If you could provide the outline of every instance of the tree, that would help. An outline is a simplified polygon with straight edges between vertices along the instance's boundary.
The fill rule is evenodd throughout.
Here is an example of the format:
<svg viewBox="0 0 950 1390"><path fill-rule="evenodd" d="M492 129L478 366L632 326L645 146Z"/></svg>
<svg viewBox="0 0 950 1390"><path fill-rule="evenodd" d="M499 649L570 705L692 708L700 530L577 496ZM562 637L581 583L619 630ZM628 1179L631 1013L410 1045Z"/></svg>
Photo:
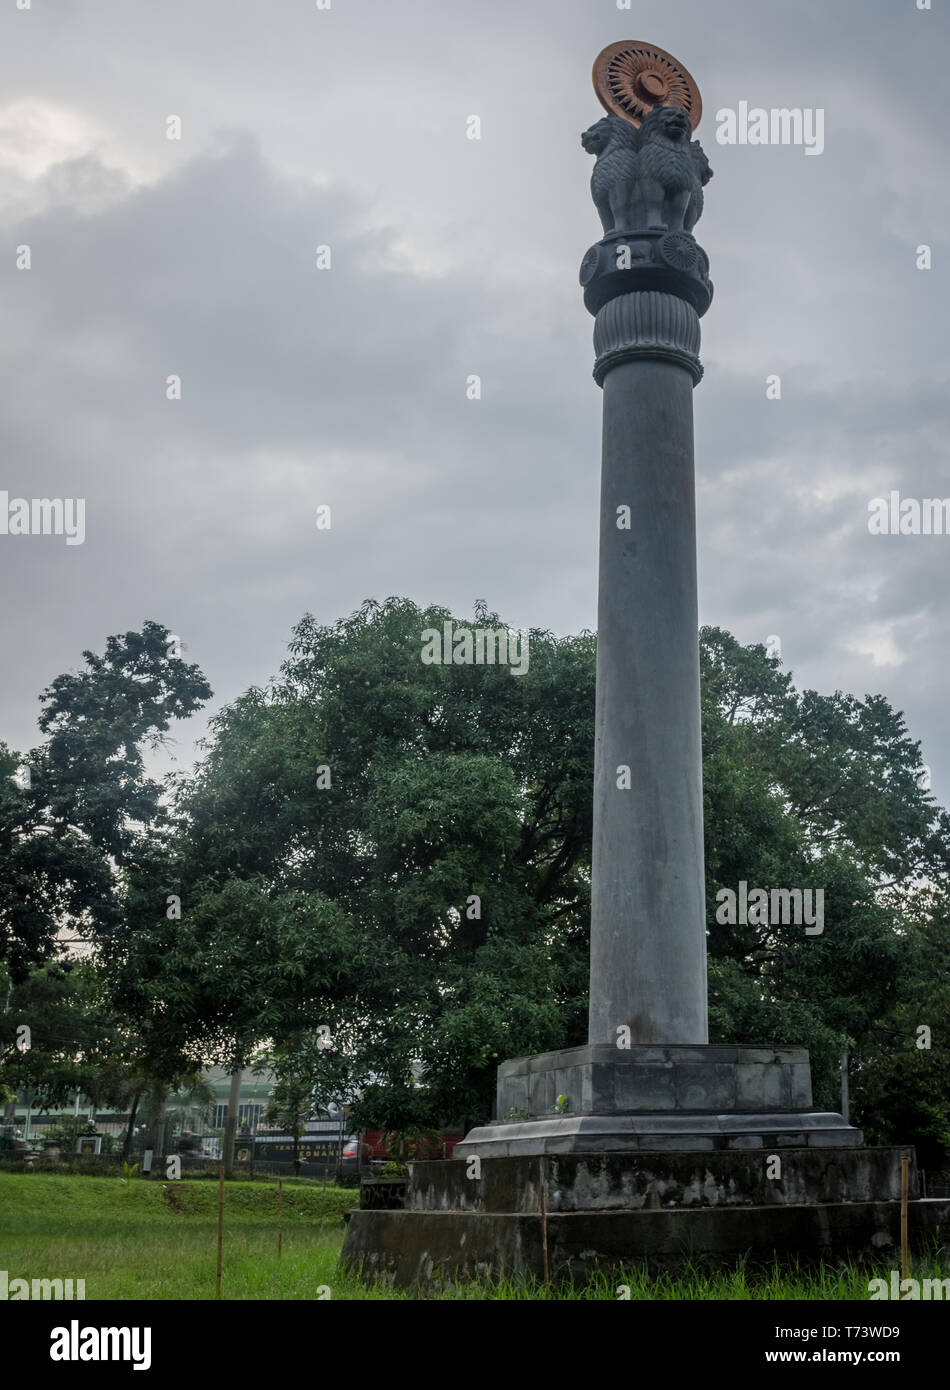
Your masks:
<svg viewBox="0 0 950 1390"><path fill-rule="evenodd" d="M913 886L925 875L939 886L938 897L946 904L950 846L950 820L922 785L920 746L909 738L904 719L881 698L799 692L761 645L744 648L719 628L701 633L706 855L711 1021L716 1041L802 1042L810 1048L817 1104L837 1108L838 1062L844 1047L861 1052L901 994L922 987L912 904ZM800 925L726 925L716 920L716 894L743 881L766 890L811 886L824 892L825 920L822 934L807 937Z"/></svg>
<svg viewBox="0 0 950 1390"><path fill-rule="evenodd" d="M96 1071L108 1054L108 1021L101 979L89 961L66 961L41 966L30 973L22 983L4 990L10 1010L0 1016L0 1062L5 1080L35 1108L55 1109L71 1103L77 1091L90 1092ZM0 973L0 987L9 982Z"/></svg>
<svg viewBox="0 0 950 1390"><path fill-rule="evenodd" d="M176 656L176 639L161 625L147 620L141 631L108 638L103 656L85 651L83 672L59 676L41 696L40 730L47 735L45 742L22 758L0 743L0 962L6 962L15 983L25 979L30 968L58 955L57 934L65 927L98 941L108 937L121 918L117 890L123 873L134 866L169 822L161 785L145 774L143 749L160 745L172 721L190 716L212 692L198 668Z"/></svg>
<svg viewBox="0 0 950 1390"><path fill-rule="evenodd" d="M271 1071L274 1077L272 1097L267 1113L267 1121L292 1134L294 1174L300 1176L299 1143L305 1132L305 1121L314 1115L344 1104L365 1079L356 1077L352 1060L338 1045L326 1030L317 1034L300 1030L270 1047L260 1058L259 1065Z"/></svg>
<svg viewBox="0 0 950 1390"><path fill-rule="evenodd" d="M172 1136L179 1136L190 1129L193 1124L200 1124L209 1119L213 1113L216 1097L214 1088L204 1071L197 1070L182 1075L174 1087L168 1087L164 1099L166 1119Z"/></svg>
<svg viewBox="0 0 950 1390"><path fill-rule="evenodd" d="M174 1112L186 1102L198 1110L208 1099L207 1082L185 1063L174 1076L163 1068L161 1075L149 1071L136 1025L116 1012L105 975L93 957L55 961L33 970L21 984L8 988L9 1011L0 1017L0 1060L4 1075L33 1108L53 1110L71 1103L78 1091L89 1098L98 1109L112 1107L130 1110L123 1152L127 1159L140 1103L149 1125L156 1130L168 1101Z"/></svg>
<svg viewBox="0 0 950 1390"><path fill-rule="evenodd" d="M929 1170L950 1167L950 1051L950 979L946 967L950 933L950 912L945 894L930 883L921 883L908 893L903 924L905 947L901 980L878 1017L852 1048L851 1066L854 1107L869 1143L900 1144L912 1137L921 1166Z"/></svg>
<svg viewBox="0 0 950 1390"><path fill-rule="evenodd" d="M426 664L423 631L459 622L445 610L390 598L327 627L308 617L297 626L280 678L265 690L252 689L216 716L204 760L180 791L164 860L130 873L123 925L109 941L109 964L125 1014L145 1017L161 1056L178 1049L243 1066L257 1046L326 1028L363 1082L355 1123L399 1131L478 1122L490 1113L497 1062L581 1042L586 1034L595 639L531 631L528 673L516 677L502 665ZM895 1010L935 996L926 973L948 948L950 820L920 784L920 749L883 697L799 692L761 646L742 647L727 632L706 628L701 635L710 1005L715 1040L805 1045L812 1051L818 1106L835 1106L839 1051L848 1044L869 1084L855 1087L860 1105L892 1092L874 1048L883 1026L904 1027ZM794 922L720 921L718 897L742 883L763 889L823 891L824 930L809 936ZM946 1105L939 1040L918 1074ZM181 917L159 910L171 878L180 886ZM935 895L924 914L914 905L914 886L926 880ZM502 627L481 605L462 627Z"/></svg>
<svg viewBox="0 0 950 1390"><path fill-rule="evenodd" d="M82 1087L89 1095L113 1084L116 1097L129 1093L120 1076L134 1075L139 1064L134 1052L150 1050L129 1040L140 1021L122 1020L104 998L97 999L98 1022L63 1019L61 1009L78 1005L77 986L95 992L89 965L65 987L72 947L80 937L100 952L126 917L128 878L167 858L167 839L171 824L162 786L145 773L144 750L161 744L173 720L190 716L212 692L197 666L185 664L168 629L148 620L140 631L108 638L103 656L84 651L84 670L59 676L42 695L39 723L46 741L22 758L0 743L0 965L5 964L18 1004L31 1011L39 1050L17 1057L7 1048L6 1065L51 1104L68 1087ZM163 1076L181 1069L184 1060L177 1053L162 1060ZM144 1083L131 1089L132 1120Z"/></svg>
<svg viewBox="0 0 950 1390"><path fill-rule="evenodd" d="M290 1035L302 1026L356 1038L362 1070L373 1073L382 1124L396 1129L402 1110L421 1128L439 1117L481 1116L490 1102L493 1064L509 1051L529 1052L564 1045L582 1025L585 1005L590 836L590 751L593 720L593 643L589 635L565 640L532 632L529 676L515 677L503 666L431 666L421 662L422 632L451 618L447 612L393 599L328 628L306 619L299 625L280 681L267 691L252 690L218 716L207 757L176 807L183 820L175 865L183 889L180 921L152 917L148 932L126 927L116 957L127 1012L136 998L160 998L166 1029L228 1065L246 1061L255 1043ZM478 608L474 623L498 628L498 617Z"/></svg>

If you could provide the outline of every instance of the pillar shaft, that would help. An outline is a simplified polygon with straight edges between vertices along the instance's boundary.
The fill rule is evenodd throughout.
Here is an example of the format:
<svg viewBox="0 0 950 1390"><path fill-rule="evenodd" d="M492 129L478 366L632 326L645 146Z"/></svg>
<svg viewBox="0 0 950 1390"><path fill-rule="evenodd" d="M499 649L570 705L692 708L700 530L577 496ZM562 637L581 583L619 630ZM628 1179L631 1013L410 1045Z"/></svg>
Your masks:
<svg viewBox="0 0 950 1390"><path fill-rule="evenodd" d="M617 1043L619 1027L629 1026L631 1043L704 1043L708 1041L692 392L698 374L699 323L693 308L667 294L635 293L614 300L599 312L594 336L599 352L596 374L604 385L591 926L590 1043Z"/></svg>

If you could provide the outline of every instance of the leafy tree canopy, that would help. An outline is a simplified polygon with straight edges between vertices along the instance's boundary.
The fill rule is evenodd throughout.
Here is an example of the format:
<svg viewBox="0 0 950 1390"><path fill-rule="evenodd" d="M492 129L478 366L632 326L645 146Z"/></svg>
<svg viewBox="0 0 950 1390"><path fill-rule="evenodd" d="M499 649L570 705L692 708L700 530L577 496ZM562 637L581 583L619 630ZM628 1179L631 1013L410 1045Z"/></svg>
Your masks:
<svg viewBox="0 0 950 1390"><path fill-rule="evenodd" d="M182 661L169 630L149 620L140 631L108 638L103 656L86 650L81 673L60 675L41 696L40 729L47 739L22 758L0 743L0 963L6 963L15 982L24 980L32 967L58 955L56 936L64 926L93 938L105 938L117 924L121 910L117 889L121 873L153 850L153 841L168 821L160 784L145 773L143 751L161 742L172 721L190 716L212 693L199 669Z"/></svg>
<svg viewBox="0 0 950 1390"><path fill-rule="evenodd" d="M178 832L154 859L131 873L125 927L112 941L110 964L125 1011L148 1015L159 1048L187 1045L228 1065L240 1064L262 1043L327 1028L363 1085L362 1121L392 1129L482 1120L490 1111L497 1062L583 1041L586 1019L595 657L595 638L531 631L528 673L515 677L505 666L425 664L422 633L456 619L446 610L390 598L329 626L307 617L298 625L280 678L265 690L252 689L217 716L204 760L177 802ZM906 1055L922 1099L946 1107L944 1031L935 1026L930 1058L916 1047L912 1019L927 1000L938 1024L947 1007L926 977L948 942L947 887L950 821L921 784L920 748L883 697L799 692L762 646L743 647L719 628L701 634L710 1000L714 1040L803 1044L812 1050L818 1105L836 1106L839 1051L852 1048L859 1104L868 1109L894 1094L905 1074L881 1065L881 1038L890 1037L888 1056ZM824 929L808 936L801 925L717 921L717 895L744 882L751 888L824 890ZM500 620L480 605L464 626L500 628ZM180 918L166 910L169 892L181 898Z"/></svg>

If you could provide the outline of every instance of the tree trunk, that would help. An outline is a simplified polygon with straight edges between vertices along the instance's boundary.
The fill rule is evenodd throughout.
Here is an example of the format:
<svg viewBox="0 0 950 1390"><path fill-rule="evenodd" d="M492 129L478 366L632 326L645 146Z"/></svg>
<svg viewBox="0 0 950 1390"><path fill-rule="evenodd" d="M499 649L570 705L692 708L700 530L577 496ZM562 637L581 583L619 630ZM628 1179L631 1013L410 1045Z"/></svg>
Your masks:
<svg viewBox="0 0 950 1390"><path fill-rule="evenodd" d="M154 1145L155 1159L159 1164L164 1156L166 1126L167 1122L167 1102L164 1098L161 1102L155 1129L155 1141Z"/></svg>
<svg viewBox="0 0 950 1390"><path fill-rule="evenodd" d="M225 1171L225 1175L228 1179L233 1177L234 1153L237 1138L241 1082L243 1073L240 1069L231 1073L228 1109L225 1132L223 1160Z"/></svg>
<svg viewBox="0 0 950 1390"><path fill-rule="evenodd" d="M137 1090L134 1095L131 1108L122 1150L122 1158L124 1162L128 1162L130 1157L132 1139L135 1120L140 1099L142 1092Z"/></svg>

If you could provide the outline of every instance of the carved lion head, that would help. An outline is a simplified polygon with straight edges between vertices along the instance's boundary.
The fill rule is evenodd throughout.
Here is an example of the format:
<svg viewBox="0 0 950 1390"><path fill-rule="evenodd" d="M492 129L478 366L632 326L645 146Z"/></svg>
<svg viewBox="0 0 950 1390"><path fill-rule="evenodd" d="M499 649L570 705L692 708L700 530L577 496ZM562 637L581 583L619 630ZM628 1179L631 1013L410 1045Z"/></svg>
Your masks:
<svg viewBox="0 0 950 1390"><path fill-rule="evenodd" d="M644 118L641 128L641 136L647 140L660 138L669 141L688 145L692 137L692 128L685 112L677 107L655 106Z"/></svg>
<svg viewBox="0 0 950 1390"><path fill-rule="evenodd" d="M637 141L637 130L627 122L617 117L606 116L602 118L584 132L581 137L582 146L588 153L599 155L612 143L627 144L635 148Z"/></svg>

